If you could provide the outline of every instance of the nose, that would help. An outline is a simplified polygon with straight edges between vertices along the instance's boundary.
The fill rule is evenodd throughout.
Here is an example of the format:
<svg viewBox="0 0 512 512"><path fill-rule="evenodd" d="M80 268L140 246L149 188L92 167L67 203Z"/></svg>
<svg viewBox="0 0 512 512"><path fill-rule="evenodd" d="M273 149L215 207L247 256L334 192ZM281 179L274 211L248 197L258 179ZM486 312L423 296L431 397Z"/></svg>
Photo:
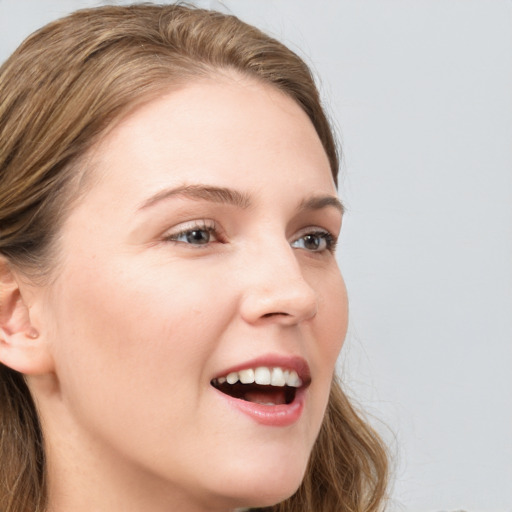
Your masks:
<svg viewBox="0 0 512 512"><path fill-rule="evenodd" d="M277 250L275 244L271 251L250 259L250 264L246 261L243 272L246 277L240 310L244 320L251 324L274 322L284 325L295 325L313 318L317 314L318 302L317 293L304 277L304 272L300 265L293 248L286 242Z"/></svg>

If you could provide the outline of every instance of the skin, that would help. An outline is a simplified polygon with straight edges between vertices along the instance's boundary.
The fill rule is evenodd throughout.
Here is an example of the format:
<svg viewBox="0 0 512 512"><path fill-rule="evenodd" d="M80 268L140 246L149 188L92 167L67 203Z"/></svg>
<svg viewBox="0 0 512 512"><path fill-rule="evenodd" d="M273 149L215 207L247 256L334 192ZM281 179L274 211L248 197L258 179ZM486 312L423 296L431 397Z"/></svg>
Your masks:
<svg viewBox="0 0 512 512"><path fill-rule="evenodd" d="M310 197L337 197L328 161L313 125L297 104L274 88L245 79L224 77L199 81L152 100L120 120L90 155L93 183L66 219L59 240L60 263L54 280L25 294L28 318L46 355L44 371L35 371L27 378L40 410L48 453L50 511L226 511L242 506L270 505L286 498L298 488L325 411L335 362L347 331L347 300L345 287L332 250L315 251L304 245L304 234L326 231L337 237L341 226L341 212L334 206L298 209ZM303 357L309 365L312 378L301 419L286 427L262 425L228 405L211 386L209 381L227 368L266 354ZM179 187L202 185L234 189L245 204L234 204L162 192ZM206 245L188 243L184 230L214 228Z"/></svg>

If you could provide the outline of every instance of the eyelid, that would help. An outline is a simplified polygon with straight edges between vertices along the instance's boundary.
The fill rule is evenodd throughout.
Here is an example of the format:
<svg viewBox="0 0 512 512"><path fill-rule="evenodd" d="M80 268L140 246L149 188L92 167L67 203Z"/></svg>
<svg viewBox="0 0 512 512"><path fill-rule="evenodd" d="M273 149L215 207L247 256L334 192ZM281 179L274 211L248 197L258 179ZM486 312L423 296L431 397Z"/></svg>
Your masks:
<svg viewBox="0 0 512 512"><path fill-rule="evenodd" d="M313 225L302 229L295 233L290 242L292 244L297 241L304 236L312 234L321 236L324 235L327 241L328 248L325 250L334 253L336 249L338 241L339 236L335 234L328 229ZM315 251L309 251L313 253ZM320 253L323 251L317 251Z"/></svg>
<svg viewBox="0 0 512 512"><path fill-rule="evenodd" d="M188 232L196 230L204 230L215 235L215 241L219 241L222 236L222 232L218 224L214 220L208 219L197 219L181 223L165 231L161 238L163 241L180 243L176 239L182 235L186 234Z"/></svg>
<svg viewBox="0 0 512 512"><path fill-rule="evenodd" d="M311 225L301 229L297 232L296 232L292 238L293 241L305 235L315 233L324 233L331 236L334 240L338 240L338 236L334 234L331 230L316 225Z"/></svg>

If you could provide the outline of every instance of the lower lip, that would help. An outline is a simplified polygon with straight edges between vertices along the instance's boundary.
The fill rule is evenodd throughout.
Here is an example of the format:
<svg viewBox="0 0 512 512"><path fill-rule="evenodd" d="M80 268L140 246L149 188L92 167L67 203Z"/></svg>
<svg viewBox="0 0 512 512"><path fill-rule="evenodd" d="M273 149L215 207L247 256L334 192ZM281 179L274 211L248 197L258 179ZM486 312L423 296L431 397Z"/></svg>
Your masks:
<svg viewBox="0 0 512 512"><path fill-rule="evenodd" d="M300 418L304 409L305 395L305 388L297 389L293 402L289 404L269 405L265 405L234 398L213 388L219 395L227 401L229 405L248 416L258 423L266 426L283 427L291 425L297 422Z"/></svg>

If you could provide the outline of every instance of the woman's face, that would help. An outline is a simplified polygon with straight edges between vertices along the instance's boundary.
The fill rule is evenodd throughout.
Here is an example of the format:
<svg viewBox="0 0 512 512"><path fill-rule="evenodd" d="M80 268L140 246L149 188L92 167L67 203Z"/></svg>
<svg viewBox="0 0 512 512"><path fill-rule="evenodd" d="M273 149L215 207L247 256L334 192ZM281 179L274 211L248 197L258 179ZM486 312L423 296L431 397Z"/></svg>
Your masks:
<svg viewBox="0 0 512 512"><path fill-rule="evenodd" d="M150 488L153 498L169 493L187 503L210 509L247 505L263 505L280 501L293 493L301 481L326 408L334 365L346 333L347 301L344 284L332 251L341 225L341 213L326 154L309 119L292 100L271 87L240 78L201 81L148 102L118 123L91 154L92 185L67 218L58 244L63 256L56 280L46 288L37 328L48 338L59 390L47 403L40 399L55 475L64 467L58 455L60 445L73 455L73 467L87 468L96 463L93 473L99 482L137 482L124 490L128 494Z"/></svg>

